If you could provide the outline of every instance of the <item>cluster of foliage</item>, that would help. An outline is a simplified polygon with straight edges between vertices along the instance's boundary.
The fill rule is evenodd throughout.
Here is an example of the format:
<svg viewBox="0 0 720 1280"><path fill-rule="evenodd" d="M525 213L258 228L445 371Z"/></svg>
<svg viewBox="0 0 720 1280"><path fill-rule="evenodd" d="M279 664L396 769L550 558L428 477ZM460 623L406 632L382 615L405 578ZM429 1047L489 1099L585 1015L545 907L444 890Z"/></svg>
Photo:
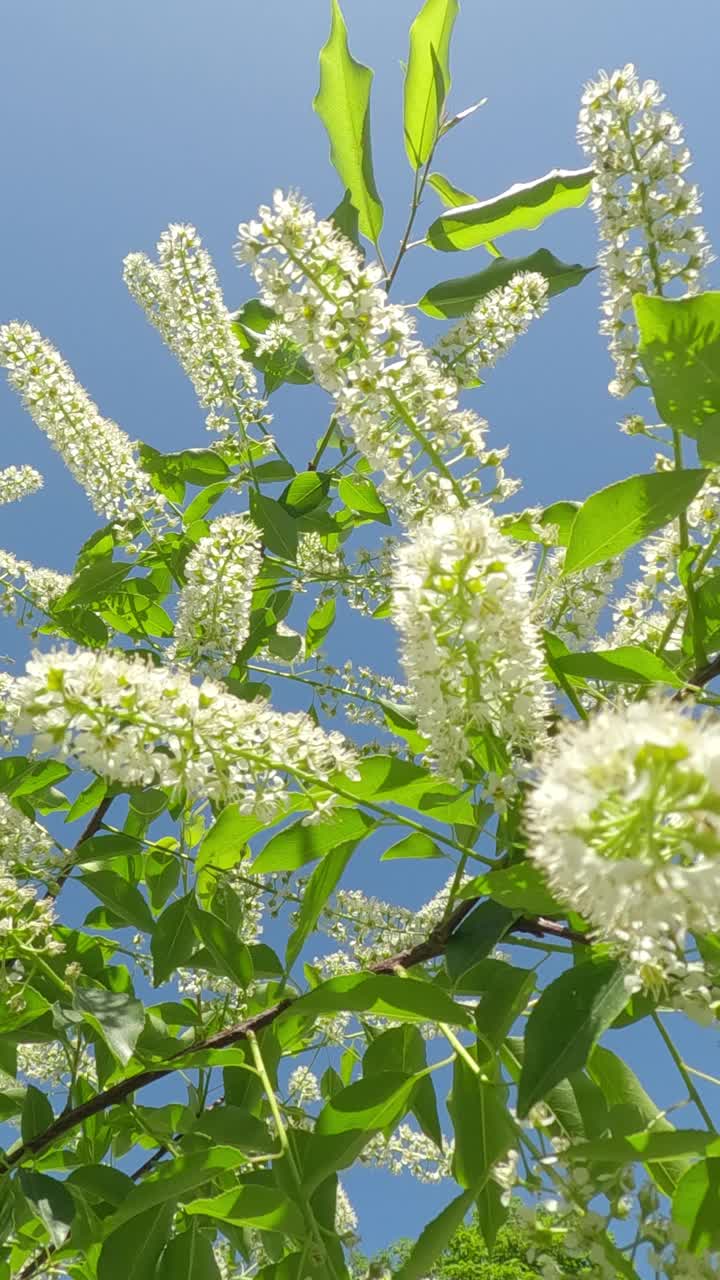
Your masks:
<svg viewBox="0 0 720 1280"><path fill-rule="evenodd" d="M447 1202L393 1269L399 1280L428 1277L470 1213L502 1270L512 1194L538 1207L535 1273L630 1279L649 1266L661 1278L704 1280L720 1273L720 1135L665 1022L670 1009L711 1026L720 1006L720 725L712 680L720 671L720 294L701 291L710 257L680 129L655 84L626 67L586 87L577 135L590 161L476 200L432 168L439 145L477 109L448 113L449 51L457 0L426 0L412 25L404 85L404 136L414 184L407 227L393 261L382 254L383 206L372 175L369 70L353 58L337 0L315 100L345 194L331 218L320 219L299 195L279 193L238 231L237 255L253 296L231 313L195 228L171 224L152 258L133 252L124 265L129 289L193 383L212 442L171 454L132 440L100 412L54 347L25 322L0 326L0 366L105 523L82 547L70 576L0 553L2 602L34 635L24 674L0 676L3 757L0 764L0 1116L6 1126L0 1173L0 1280L67 1275L75 1280L343 1280L362 1230L339 1175L362 1164L447 1184ZM657 450L647 469L586 498L523 511L487 424L463 399L548 307L590 273L542 248L523 258L505 254L506 238L589 201L601 228L602 325L616 368L610 392L654 401L652 425L634 411L622 425ZM602 1036L642 1020L660 1037L699 1119L677 1129ZM418 308L444 325L430 347L420 341L412 308L389 300L402 261L415 243L444 254L478 249L480 269L429 287ZM267 404L284 383L319 386L328 396L329 424L302 466ZM333 667L323 650L349 609L361 634L397 635L405 682L362 666ZM438 890L425 906L382 899L385 862L426 861ZM42 479L27 466L0 472L1 501L30 497ZM349 886L358 851L376 862L377 898ZM414 242L421 201L433 190L444 207ZM640 568L622 578L624 553L640 545Z"/></svg>

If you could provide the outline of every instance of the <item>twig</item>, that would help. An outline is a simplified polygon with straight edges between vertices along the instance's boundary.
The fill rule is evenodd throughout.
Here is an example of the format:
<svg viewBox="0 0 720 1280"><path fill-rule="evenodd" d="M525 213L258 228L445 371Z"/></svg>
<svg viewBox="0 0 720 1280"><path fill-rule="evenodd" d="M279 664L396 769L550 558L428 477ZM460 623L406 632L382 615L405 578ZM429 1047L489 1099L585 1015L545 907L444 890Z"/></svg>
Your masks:
<svg viewBox="0 0 720 1280"><path fill-rule="evenodd" d="M101 827L114 797L107 794L100 802L85 827L72 849L70 854L76 854L84 843L95 835ZM72 859L61 871L54 886L47 896L53 899L58 897L74 868L75 863Z"/></svg>
<svg viewBox="0 0 720 1280"><path fill-rule="evenodd" d="M704 687L720 674L720 653L693 672L686 685L675 693L672 700L676 702L681 701L692 694L695 689Z"/></svg>

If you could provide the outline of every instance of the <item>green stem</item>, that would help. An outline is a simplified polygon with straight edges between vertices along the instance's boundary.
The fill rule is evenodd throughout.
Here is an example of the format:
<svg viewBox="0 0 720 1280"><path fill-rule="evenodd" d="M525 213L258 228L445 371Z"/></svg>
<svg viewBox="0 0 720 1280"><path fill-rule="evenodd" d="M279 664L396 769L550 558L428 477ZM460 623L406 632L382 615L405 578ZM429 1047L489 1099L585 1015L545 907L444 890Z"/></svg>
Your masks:
<svg viewBox="0 0 720 1280"><path fill-rule="evenodd" d="M690 1097L704 1121L708 1129L712 1132L717 1132L714 1123L683 1061L657 1012L653 1011L651 1017L684 1083Z"/></svg>

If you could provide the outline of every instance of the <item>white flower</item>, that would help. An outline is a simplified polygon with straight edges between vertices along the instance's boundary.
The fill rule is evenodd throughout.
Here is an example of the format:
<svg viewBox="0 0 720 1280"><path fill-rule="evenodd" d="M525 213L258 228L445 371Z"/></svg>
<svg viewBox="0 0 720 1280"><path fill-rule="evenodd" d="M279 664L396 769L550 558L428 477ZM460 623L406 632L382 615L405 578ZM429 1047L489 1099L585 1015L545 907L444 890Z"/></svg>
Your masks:
<svg viewBox="0 0 720 1280"><path fill-rule="evenodd" d="M293 1104L302 1105L308 1102L320 1101L321 1097L320 1087L317 1078L310 1068L305 1065L300 1065L291 1072L288 1082L288 1094Z"/></svg>
<svg viewBox="0 0 720 1280"><path fill-rule="evenodd" d="M43 486L43 478L36 469L28 465L12 466L0 470L0 506L19 500L40 490Z"/></svg>
<svg viewBox="0 0 720 1280"><path fill-rule="evenodd" d="M248 515L228 515L212 520L209 533L198 541L189 556L185 568L186 582L180 593L173 649L173 655L207 663L218 668L231 666L249 633L251 603L254 584L262 560L260 531Z"/></svg>
<svg viewBox="0 0 720 1280"><path fill-rule="evenodd" d="M476 303L470 313L449 329L436 344L435 351L461 386L472 386L476 384L483 370L495 364L528 328L532 321L547 309L548 282L540 273L519 272L512 276L508 284L492 291Z"/></svg>
<svg viewBox="0 0 720 1280"><path fill-rule="evenodd" d="M688 973L681 954L686 931L713 931L720 927L720 726L708 717L696 718L672 703L640 702L621 708L600 710L588 721L567 725L539 762L539 782L526 801L530 857L538 864L561 899L590 920L599 933L627 953L642 987L662 986L677 974L687 991Z"/></svg>
<svg viewBox="0 0 720 1280"><path fill-rule="evenodd" d="M44 827L15 808L4 794L0 793L0 869L16 876L43 878L51 871L57 859L51 856L54 841Z"/></svg>
<svg viewBox="0 0 720 1280"><path fill-rule="evenodd" d="M8 614L20 611L22 616L26 607L31 612L35 610L47 612L53 601L64 593L69 587L72 577L47 568L34 566L30 562L18 559L8 551L0 550L0 607Z"/></svg>
<svg viewBox="0 0 720 1280"><path fill-rule="evenodd" d="M401 657L412 695L420 730L431 742L431 755L437 769L452 779L459 777L462 765L472 755L472 737L489 730L512 750L525 748L541 736L548 705L538 633L530 617L530 561L500 531L488 509L474 506L452 515L439 515L416 530L415 537L398 550L392 609L392 617L401 634Z"/></svg>
<svg viewBox="0 0 720 1280"><path fill-rule="evenodd" d="M567 576L563 576L566 549L557 547L550 550L545 556L539 576L535 601L535 614L539 622L561 638L570 649L580 649L596 637L598 620L609 599L622 567L622 558L618 557Z"/></svg>
<svg viewBox="0 0 720 1280"><path fill-rule="evenodd" d="M374 1134L359 1156L361 1162L383 1168L396 1175L409 1173L419 1181L427 1183L437 1183L450 1176L453 1148L452 1143L445 1143L444 1150L440 1151L432 1140L406 1123L401 1123L389 1137L381 1133Z"/></svg>
<svg viewBox="0 0 720 1280"><path fill-rule="evenodd" d="M611 393L623 397L642 379L637 358L638 336L632 310L632 296L636 293L659 294L675 283L692 293L698 291L702 271L712 258L704 230L695 221L701 210L698 188L683 178L691 159L675 117L661 106L665 96L653 80L640 83L632 64L610 74L601 72L597 81L586 86L579 116L578 139L591 158L595 172L591 205L596 213L605 246L598 257L603 275L603 317L600 331L608 335L610 351L616 367L616 377L610 385Z"/></svg>
<svg viewBox="0 0 720 1280"><path fill-rule="evenodd" d="M157 509L164 501L154 491L136 459L132 441L116 424L102 417L97 407L77 381L72 371L54 347L29 325L14 322L0 327L0 364L7 369L10 384L21 396L30 415L60 454L65 464L85 491L95 511L106 519L121 524Z"/></svg>
<svg viewBox="0 0 720 1280"><path fill-rule="evenodd" d="M242 429L263 418L263 402L259 399L255 372L244 356L232 328L232 318L225 305L214 265L195 228L189 225L171 224L158 241L158 264L139 253L129 254L124 263L124 279L132 295L158 330L192 381L201 406L210 409L207 419L207 429L224 433L235 423Z"/></svg>
<svg viewBox="0 0 720 1280"><path fill-rule="evenodd" d="M31 965L33 953L54 954L63 951L63 944L52 937L55 915L52 900L48 898L38 899L33 888L26 884L21 885L13 876L0 871L0 989L7 990L20 984L20 976L16 967L6 962L20 959L25 967Z"/></svg>
<svg viewBox="0 0 720 1280"><path fill-rule="evenodd" d="M335 1216L335 1230L338 1236L347 1244L357 1240L358 1218L342 1183L338 1180L336 1193Z"/></svg>
<svg viewBox="0 0 720 1280"><path fill-rule="evenodd" d="M35 748L73 761L109 780L131 785L156 784L193 799L208 799L217 803L237 802L244 813L255 813L270 822L284 811L289 799L286 776L298 773L320 783L336 771L353 770L356 754L340 734L323 732L303 713L277 713L264 702L243 702L209 679L196 686L182 670L152 666L141 657L128 657L119 651L58 650L33 656L24 675L14 682L8 694L6 716L11 730L35 734Z"/></svg>
<svg viewBox="0 0 720 1280"><path fill-rule="evenodd" d="M257 220L239 227L237 253L239 260L250 264L264 302L277 312L280 320L264 335L270 345L285 336L301 348L320 385L334 397L339 420L347 426L374 472L379 472L381 489L407 522L434 508L458 506L481 489L479 469L488 465L497 468L497 491L505 496L511 489L501 476L502 454L485 452L486 423L472 413L458 408L458 384L441 362L416 339L414 322L405 308L389 302L378 265L366 265L357 249L327 221L321 221L299 197L275 192L273 208L261 207Z"/></svg>

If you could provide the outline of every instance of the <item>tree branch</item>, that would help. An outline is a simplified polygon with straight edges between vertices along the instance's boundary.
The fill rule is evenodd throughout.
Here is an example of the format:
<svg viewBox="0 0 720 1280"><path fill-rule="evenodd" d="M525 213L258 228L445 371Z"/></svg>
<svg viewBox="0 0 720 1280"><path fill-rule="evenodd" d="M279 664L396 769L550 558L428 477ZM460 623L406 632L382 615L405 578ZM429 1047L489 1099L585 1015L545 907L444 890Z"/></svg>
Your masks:
<svg viewBox="0 0 720 1280"><path fill-rule="evenodd" d="M125 1099L140 1089L172 1074L177 1069L174 1062L203 1051L226 1048L247 1039L250 1033L256 1033L275 1022L300 997L288 996L265 1010L239 1023L226 1028L188 1047L184 1046L169 1058L164 1065L137 1072L68 1111L61 1113L46 1129L4 1156L0 1170L6 1172L44 1151L55 1141L84 1121ZM442 955L456 929L481 900L477 897L463 900L445 921L434 930L425 941L367 967L367 973L388 974L401 969L406 970ZM549 934L574 942L589 943L589 938L557 922L540 917L521 917L510 926L510 930L534 933L538 936Z"/></svg>
<svg viewBox="0 0 720 1280"><path fill-rule="evenodd" d="M704 687L720 674L720 653L708 662L694 671L690 677L686 685L673 696L673 701L680 701L691 695L694 689Z"/></svg>

